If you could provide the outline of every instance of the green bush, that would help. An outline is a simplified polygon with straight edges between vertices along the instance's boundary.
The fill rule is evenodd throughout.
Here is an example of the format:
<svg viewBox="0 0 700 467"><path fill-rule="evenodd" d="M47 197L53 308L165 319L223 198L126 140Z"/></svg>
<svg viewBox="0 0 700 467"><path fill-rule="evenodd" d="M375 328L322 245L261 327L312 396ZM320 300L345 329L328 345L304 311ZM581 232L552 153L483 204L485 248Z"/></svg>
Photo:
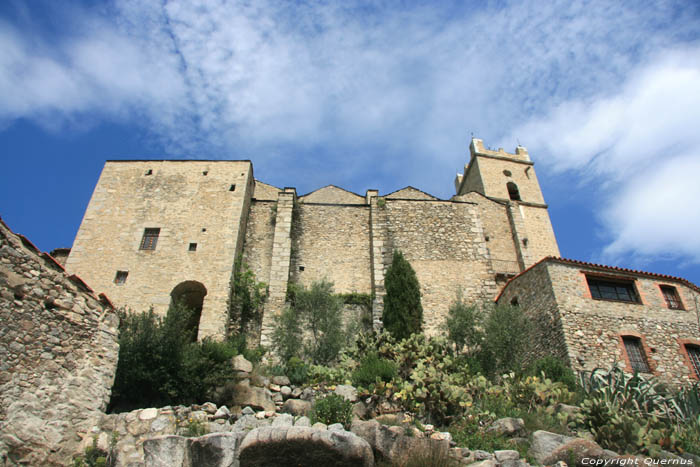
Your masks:
<svg viewBox="0 0 700 467"><path fill-rule="evenodd" d="M341 423L347 430L352 422L352 404L341 396L336 394L329 394L323 398L316 400L311 410L310 417L312 423L320 422L328 425L336 423Z"/></svg>
<svg viewBox="0 0 700 467"><path fill-rule="evenodd" d="M412 334L421 333L423 313L421 302L420 286L414 270L400 251L394 250L392 265L388 268L385 278L386 294L384 298L384 308L382 317L384 328L397 339L407 338Z"/></svg>
<svg viewBox="0 0 700 467"><path fill-rule="evenodd" d="M297 357L293 357L287 362L285 370L285 374L289 379L292 384L297 385L302 385L308 382L309 378L309 367L304 361Z"/></svg>
<svg viewBox="0 0 700 467"><path fill-rule="evenodd" d="M381 358L375 353L370 353L361 361L359 367L352 373L352 381L355 386L361 386L365 387L376 382L377 380L387 382L391 381L397 374L397 369L395 364L391 361Z"/></svg>
<svg viewBox="0 0 700 467"><path fill-rule="evenodd" d="M76 456L73 460L73 467L105 467L110 463L111 457L109 453L97 447L97 438L93 438L93 442L91 446L86 447L83 455Z"/></svg>
<svg viewBox="0 0 700 467"><path fill-rule="evenodd" d="M498 375L506 373L519 371L530 346L532 323L519 307L508 305L498 305L491 308L484 322L484 338L482 348L479 354L482 368L490 375Z"/></svg>
<svg viewBox="0 0 700 467"><path fill-rule="evenodd" d="M247 335L251 328L261 325L262 311L262 307L267 296L267 284L257 281L255 275L245 263L238 257L234 267L234 278L232 286L232 292L229 310L229 317L230 327L229 334L236 335Z"/></svg>
<svg viewBox="0 0 700 467"><path fill-rule="evenodd" d="M538 376L544 373L545 376L553 381L561 382L567 386L572 391L576 390L577 386L577 378L572 369L557 357L547 356L537 360L527 367L525 375Z"/></svg>
<svg viewBox="0 0 700 467"><path fill-rule="evenodd" d="M238 353L236 342L217 342L206 339L200 342L192 342L192 329L189 323L193 312L181 304L173 305L164 318L155 315L152 310L140 313L120 312L119 357L109 411L125 411L137 408L205 402L211 392L234 375L229 360Z"/></svg>
<svg viewBox="0 0 700 467"><path fill-rule="evenodd" d="M474 355L479 348L483 339L483 333L480 328L481 324L481 317L477 305L468 305L463 299L461 291L458 291L456 299L449 308L446 323L448 338L456 347L459 353L466 348L468 355Z"/></svg>
<svg viewBox="0 0 700 467"><path fill-rule="evenodd" d="M342 316L342 299L333 293L333 284L324 280L312 284L310 289L290 284L287 295L292 305L277 317L272 339L279 356L283 361L288 361L293 357L304 357L316 364L327 364L336 360L345 342L346 335L343 331Z"/></svg>

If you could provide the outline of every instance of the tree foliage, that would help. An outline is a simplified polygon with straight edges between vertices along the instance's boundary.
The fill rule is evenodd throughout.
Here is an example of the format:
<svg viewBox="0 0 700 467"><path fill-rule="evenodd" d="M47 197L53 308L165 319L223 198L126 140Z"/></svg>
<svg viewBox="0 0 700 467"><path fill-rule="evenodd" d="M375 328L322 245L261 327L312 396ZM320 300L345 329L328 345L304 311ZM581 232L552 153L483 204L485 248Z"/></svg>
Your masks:
<svg viewBox="0 0 700 467"><path fill-rule="evenodd" d="M110 406L110 411L121 411L147 407L205 402L213 389L233 376L230 359L240 351L232 342L216 342L206 339L199 342L193 342L191 319L193 311L179 303L172 306L165 317L159 317L151 310L139 313L120 311L119 357Z"/></svg>
<svg viewBox="0 0 700 467"><path fill-rule="evenodd" d="M283 362L287 362L292 357L304 357L315 364L328 364L336 359L346 339L342 321L342 298L333 293L333 284L325 279L319 282L314 282L308 290L302 286L291 284L288 293L291 305L276 318L276 325L273 334L273 344Z"/></svg>
<svg viewBox="0 0 700 467"><path fill-rule="evenodd" d="M484 336L482 329L481 314L479 308L475 305L469 305L464 301L461 290L457 292L456 298L449 308L446 323L448 338L455 346L458 352L465 351L466 354L472 356L476 355L480 349Z"/></svg>
<svg viewBox="0 0 700 467"><path fill-rule="evenodd" d="M526 356L531 340L532 323L519 307L510 305L495 305L490 310L484 322L484 332L485 336L480 354L480 359L483 370L491 374L501 374L513 371L520 372Z"/></svg>
<svg viewBox="0 0 700 467"><path fill-rule="evenodd" d="M407 338L412 334L421 332L423 312L421 302L420 286L414 270L400 251L395 249L391 266L387 270L385 281L386 294L384 298L384 308L382 317L384 328L393 336L398 339Z"/></svg>
<svg viewBox="0 0 700 467"><path fill-rule="evenodd" d="M247 335L250 330L251 326L259 326L262 315L262 307L267 296L267 284L257 281L255 275L249 267L239 258L236 262L234 269L234 277L229 311L230 325L230 334L236 334Z"/></svg>

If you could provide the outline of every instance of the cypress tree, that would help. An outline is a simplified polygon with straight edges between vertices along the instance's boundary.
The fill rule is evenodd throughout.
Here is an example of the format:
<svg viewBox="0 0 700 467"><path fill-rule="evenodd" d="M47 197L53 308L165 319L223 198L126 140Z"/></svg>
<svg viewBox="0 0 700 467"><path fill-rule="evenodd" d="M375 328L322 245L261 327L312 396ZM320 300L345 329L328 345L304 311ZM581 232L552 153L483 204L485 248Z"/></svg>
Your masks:
<svg viewBox="0 0 700 467"><path fill-rule="evenodd" d="M388 268L385 281L386 294L384 300L384 308L382 317L384 328L394 337L398 339L407 338L412 334L421 332L423 311L421 304L419 283L414 270L400 251L394 250L392 265Z"/></svg>

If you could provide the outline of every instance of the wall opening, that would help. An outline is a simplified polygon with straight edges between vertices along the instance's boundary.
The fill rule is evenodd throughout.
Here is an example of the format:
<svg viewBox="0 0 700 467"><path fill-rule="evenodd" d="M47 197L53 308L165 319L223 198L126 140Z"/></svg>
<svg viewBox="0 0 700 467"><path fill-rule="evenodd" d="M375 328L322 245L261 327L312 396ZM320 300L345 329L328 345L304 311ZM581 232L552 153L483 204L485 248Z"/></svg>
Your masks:
<svg viewBox="0 0 700 467"><path fill-rule="evenodd" d="M512 182L508 182L507 184L507 188L510 200L520 201L521 199L518 188L516 184Z"/></svg>
<svg viewBox="0 0 700 467"><path fill-rule="evenodd" d="M177 285L171 292L171 305L180 304L193 312L187 325L187 330L189 331L191 341L196 341L197 337L199 324L202 310L204 297L207 295L207 291L202 283L195 281L186 281Z"/></svg>

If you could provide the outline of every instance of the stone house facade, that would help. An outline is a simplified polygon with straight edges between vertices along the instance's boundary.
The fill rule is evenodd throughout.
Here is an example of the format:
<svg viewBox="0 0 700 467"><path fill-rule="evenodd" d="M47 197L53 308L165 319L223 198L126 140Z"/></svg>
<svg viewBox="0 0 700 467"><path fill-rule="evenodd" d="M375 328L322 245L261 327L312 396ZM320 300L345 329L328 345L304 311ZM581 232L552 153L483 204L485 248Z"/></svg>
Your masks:
<svg viewBox="0 0 700 467"><path fill-rule="evenodd" d="M513 278L507 283L496 299L496 303L517 305L530 315L534 323L534 353L530 358L553 355L569 362L573 369L589 371L597 367L608 368L617 361L627 372L638 371L643 374L653 374L676 386L700 380L700 324L697 305L700 298L700 289L695 285L680 278L559 258L547 257Z"/></svg>

